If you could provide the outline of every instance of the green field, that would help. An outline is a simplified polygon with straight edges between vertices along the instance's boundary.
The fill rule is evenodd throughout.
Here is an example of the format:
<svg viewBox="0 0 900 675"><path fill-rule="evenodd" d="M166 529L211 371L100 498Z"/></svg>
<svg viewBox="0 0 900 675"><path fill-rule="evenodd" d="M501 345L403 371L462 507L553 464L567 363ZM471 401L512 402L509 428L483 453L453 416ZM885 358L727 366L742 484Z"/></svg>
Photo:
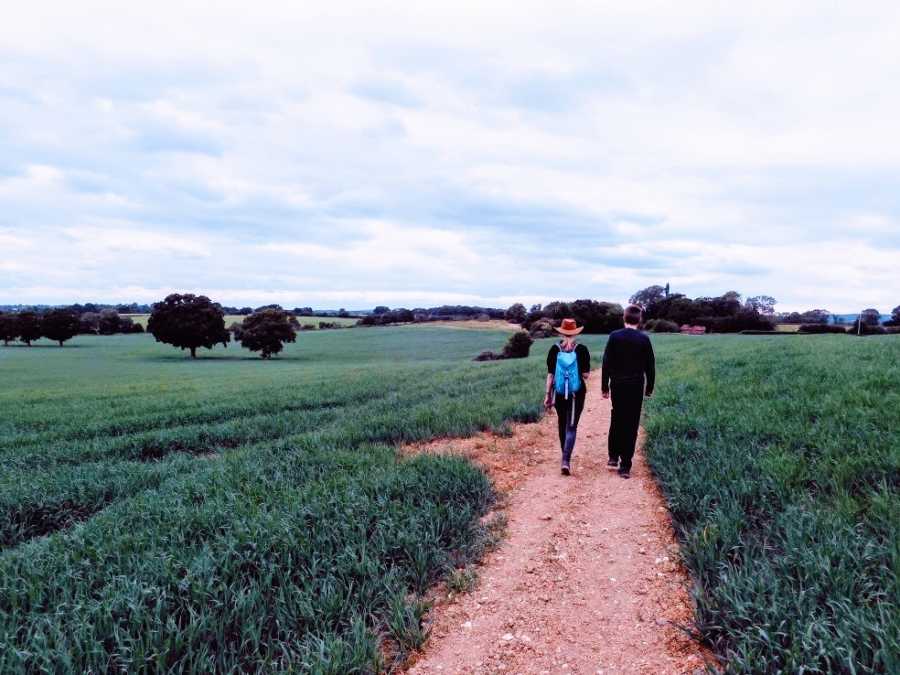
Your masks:
<svg viewBox="0 0 900 675"><path fill-rule="evenodd" d="M358 320L356 317L320 317L298 316L297 321L302 325L314 326L317 328L320 322L336 323L341 326L355 326ZM130 318L136 323L141 325L146 329L150 314L123 314L122 316ZM241 323L245 317L244 315L225 315L224 319L226 327L230 326L234 323Z"/></svg>
<svg viewBox="0 0 900 675"><path fill-rule="evenodd" d="M368 672L379 659L379 646L398 656L421 643L419 594L442 575L478 555L487 538L478 521L494 497L485 475L460 459L428 457L400 462L395 455L395 443L502 426L509 420L536 420L540 397L539 361L473 364L472 357L484 348L499 349L508 334L423 327L304 333L280 357L267 363L241 350L218 348L195 361L145 335L76 338L63 349L46 344L0 349L0 457L5 468L0 481L0 672L70 672L149 669L201 672L266 669L337 673Z"/></svg>
<svg viewBox="0 0 900 675"><path fill-rule="evenodd" d="M717 337L678 343L676 349L660 349L661 386L646 418L649 458L660 479L682 538L682 554L696 579L699 628L736 673L900 673L900 345L896 337L799 336L791 339Z"/></svg>
<svg viewBox="0 0 900 675"><path fill-rule="evenodd" d="M538 418L546 343L537 343L529 360L472 363L478 351L500 348L509 333L426 326L304 333L271 363L233 347L202 352L196 361L146 335L77 338L62 349L44 342L0 349L0 672L228 671L373 672L422 643L420 594L444 574L478 557L491 536L478 522L495 497L485 475L460 459L428 456L401 462L396 443L475 431ZM700 629L735 672L898 672L900 537L900 339L805 335L791 340L735 336L655 336L660 372L658 394L648 410L649 456L669 500L697 586ZM604 337L585 339L598 358Z"/></svg>

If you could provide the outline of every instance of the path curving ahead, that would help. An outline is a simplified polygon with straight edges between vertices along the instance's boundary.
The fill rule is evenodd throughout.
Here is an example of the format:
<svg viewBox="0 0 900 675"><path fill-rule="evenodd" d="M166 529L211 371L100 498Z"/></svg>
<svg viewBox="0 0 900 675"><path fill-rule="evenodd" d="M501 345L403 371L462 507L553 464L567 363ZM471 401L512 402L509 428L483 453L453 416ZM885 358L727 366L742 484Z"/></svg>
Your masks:
<svg viewBox="0 0 900 675"><path fill-rule="evenodd" d="M591 391L581 423L571 477L560 476L556 421L551 413L537 424L517 425L511 438L484 434L469 439L436 441L406 448L407 452L459 452L482 464L507 497L502 508L508 520L508 534L499 549L489 554L478 569L479 581L473 592L452 598L443 590L431 615L431 635L423 653L412 660L408 675L441 673L592 674L644 673L656 675L704 672L705 651L675 625L691 626L692 616L688 577L678 561L676 544L664 502L640 452L636 455L631 480L624 480L605 466L610 403Z"/></svg>

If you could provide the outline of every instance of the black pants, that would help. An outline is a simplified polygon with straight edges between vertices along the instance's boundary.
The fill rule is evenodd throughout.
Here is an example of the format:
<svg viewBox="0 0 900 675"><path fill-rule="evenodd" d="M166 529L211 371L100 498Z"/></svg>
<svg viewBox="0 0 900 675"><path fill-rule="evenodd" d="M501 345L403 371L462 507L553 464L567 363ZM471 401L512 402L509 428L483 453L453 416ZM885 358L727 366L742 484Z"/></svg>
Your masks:
<svg viewBox="0 0 900 675"><path fill-rule="evenodd" d="M611 382L612 413L610 428L608 436L610 461L620 460L619 471L630 471L636 443L644 395L644 377Z"/></svg>
<svg viewBox="0 0 900 675"><path fill-rule="evenodd" d="M554 403L557 414L560 444L564 462L570 462L575 443L577 431L577 426L584 408L586 391L583 386L577 393L569 395L568 401L563 395L556 394Z"/></svg>

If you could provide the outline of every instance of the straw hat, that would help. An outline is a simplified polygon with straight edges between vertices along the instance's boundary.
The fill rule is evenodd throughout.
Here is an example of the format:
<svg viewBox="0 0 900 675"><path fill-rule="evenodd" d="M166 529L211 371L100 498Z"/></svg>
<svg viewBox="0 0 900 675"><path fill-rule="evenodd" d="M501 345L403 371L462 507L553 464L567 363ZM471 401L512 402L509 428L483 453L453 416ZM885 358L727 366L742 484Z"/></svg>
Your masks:
<svg viewBox="0 0 900 675"><path fill-rule="evenodd" d="M566 336L572 336L580 334L583 331L583 327L578 327L575 320L570 318L562 320L561 326L554 329L559 333Z"/></svg>

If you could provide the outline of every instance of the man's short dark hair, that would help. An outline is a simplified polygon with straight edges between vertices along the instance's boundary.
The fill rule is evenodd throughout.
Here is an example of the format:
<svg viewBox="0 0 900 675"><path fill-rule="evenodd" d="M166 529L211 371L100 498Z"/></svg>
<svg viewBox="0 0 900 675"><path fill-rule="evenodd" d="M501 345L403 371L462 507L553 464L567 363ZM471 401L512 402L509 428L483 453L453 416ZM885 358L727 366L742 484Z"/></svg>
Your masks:
<svg viewBox="0 0 900 675"><path fill-rule="evenodd" d="M642 308L636 305L630 305L624 309L624 323L632 325L640 325L643 316L643 312Z"/></svg>

